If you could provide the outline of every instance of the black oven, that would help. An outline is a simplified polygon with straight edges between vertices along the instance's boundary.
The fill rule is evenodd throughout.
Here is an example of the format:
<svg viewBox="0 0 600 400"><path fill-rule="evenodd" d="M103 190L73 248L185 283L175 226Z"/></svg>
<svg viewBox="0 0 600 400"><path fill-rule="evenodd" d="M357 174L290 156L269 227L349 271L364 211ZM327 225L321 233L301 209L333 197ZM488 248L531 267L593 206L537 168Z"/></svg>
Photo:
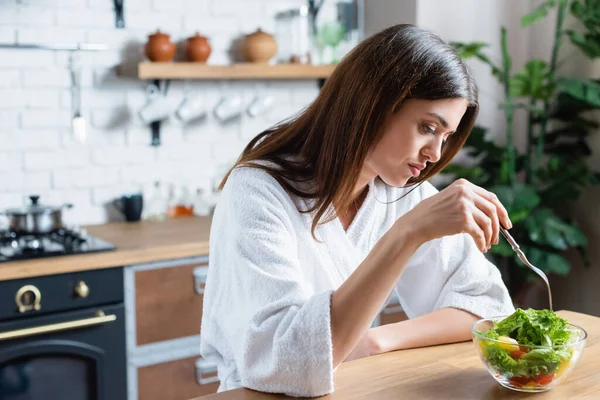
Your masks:
<svg viewBox="0 0 600 400"><path fill-rule="evenodd" d="M125 315L123 303L123 268L106 269L0 282L0 400L125 400L127 392L125 333Z"/></svg>

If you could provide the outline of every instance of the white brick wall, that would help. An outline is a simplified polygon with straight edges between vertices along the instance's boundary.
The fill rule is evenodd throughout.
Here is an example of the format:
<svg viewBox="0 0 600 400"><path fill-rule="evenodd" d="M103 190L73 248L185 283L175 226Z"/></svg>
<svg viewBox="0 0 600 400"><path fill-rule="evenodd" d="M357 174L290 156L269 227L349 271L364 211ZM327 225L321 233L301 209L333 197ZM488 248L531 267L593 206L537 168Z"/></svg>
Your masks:
<svg viewBox="0 0 600 400"><path fill-rule="evenodd" d="M109 209L113 199L126 192L150 189L154 180L160 180L165 188L168 184L185 185L192 189L213 185L250 139L262 130L305 107L318 92L316 81L272 82L188 82L190 91L203 98L209 112L204 121L185 126L173 118L163 124L162 135L163 145L157 148L150 147L150 128L142 123L137 114L145 100L145 83L131 76L121 77L116 74L117 67L125 61L131 71L143 57L143 47L148 35L159 29L171 35L173 41L180 43L197 31L210 37L213 49L209 64L229 62L228 49L232 40L259 28L273 31L275 24L272 16L276 11L303 4L305 0L125 0L125 29L116 29L112 0L2 0L0 8L0 43L66 43L84 41L106 43L110 48L104 52L82 54L82 96L83 114L87 121L89 138L86 144L79 144L70 136L71 100L67 53L38 50L0 49L0 199L0 209L25 204L30 194L40 194L42 202L50 204L66 202L74 203L74 208L66 212L67 222L75 224L101 223L116 214ZM213 117L212 108L224 92L238 91L249 102L256 88L275 96L277 107L264 116L253 118L245 115L238 121L223 125ZM169 101L176 106L183 98L184 81L172 81L168 93Z"/></svg>

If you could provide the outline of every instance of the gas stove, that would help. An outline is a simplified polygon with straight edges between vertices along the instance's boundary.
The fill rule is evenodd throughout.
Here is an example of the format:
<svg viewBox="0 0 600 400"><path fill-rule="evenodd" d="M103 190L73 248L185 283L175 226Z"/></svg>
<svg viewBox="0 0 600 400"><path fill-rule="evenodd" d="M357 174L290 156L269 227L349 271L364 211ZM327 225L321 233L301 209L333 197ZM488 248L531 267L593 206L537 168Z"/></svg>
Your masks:
<svg viewBox="0 0 600 400"><path fill-rule="evenodd" d="M5 262L57 256L80 254L116 250L115 246L95 236L88 234L86 230L82 228L74 227L76 228L64 228L45 234L18 234L14 232L6 231L0 231L0 263Z"/></svg>

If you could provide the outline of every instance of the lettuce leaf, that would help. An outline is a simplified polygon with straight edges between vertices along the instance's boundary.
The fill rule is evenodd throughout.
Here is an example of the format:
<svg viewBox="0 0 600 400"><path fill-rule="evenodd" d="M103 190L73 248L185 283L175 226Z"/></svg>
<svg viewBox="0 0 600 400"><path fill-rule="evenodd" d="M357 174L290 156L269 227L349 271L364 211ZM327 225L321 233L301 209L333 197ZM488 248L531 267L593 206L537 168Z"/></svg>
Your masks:
<svg viewBox="0 0 600 400"><path fill-rule="evenodd" d="M508 336L516 340L521 344L525 345L548 346L559 346L567 343L571 333L568 327L567 321L550 310L537 310L533 309L523 310L519 308L508 317L494 324L494 328L489 331L488 337L492 338L491 335Z"/></svg>

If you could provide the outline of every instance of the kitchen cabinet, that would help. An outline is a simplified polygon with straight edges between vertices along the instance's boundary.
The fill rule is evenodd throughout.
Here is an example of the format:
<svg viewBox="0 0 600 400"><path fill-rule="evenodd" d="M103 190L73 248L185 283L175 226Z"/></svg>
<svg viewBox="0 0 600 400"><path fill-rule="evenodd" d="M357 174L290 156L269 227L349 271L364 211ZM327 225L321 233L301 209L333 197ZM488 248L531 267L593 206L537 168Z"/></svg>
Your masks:
<svg viewBox="0 0 600 400"><path fill-rule="evenodd" d="M125 269L125 295L128 365L128 400L184 400L217 392L218 384L215 367L200 357L200 338L204 285L208 264L208 256L199 256L130 266Z"/></svg>
<svg viewBox="0 0 600 400"><path fill-rule="evenodd" d="M216 375L216 370L209 374L204 374L203 379L207 379L214 378L211 383L203 384L198 384L196 369L197 357L187 357L189 358L180 359L147 366L141 367L137 369L138 382L138 398L141 400L167 400L171 399L176 400L187 400L201 396L216 393L219 385Z"/></svg>
<svg viewBox="0 0 600 400"><path fill-rule="evenodd" d="M202 270L207 268L207 261L202 260L197 262L183 263L174 267L166 267L134 271L135 281L136 341L137 346L196 335L200 335L200 319L204 296L196 291L194 285L194 271Z"/></svg>

